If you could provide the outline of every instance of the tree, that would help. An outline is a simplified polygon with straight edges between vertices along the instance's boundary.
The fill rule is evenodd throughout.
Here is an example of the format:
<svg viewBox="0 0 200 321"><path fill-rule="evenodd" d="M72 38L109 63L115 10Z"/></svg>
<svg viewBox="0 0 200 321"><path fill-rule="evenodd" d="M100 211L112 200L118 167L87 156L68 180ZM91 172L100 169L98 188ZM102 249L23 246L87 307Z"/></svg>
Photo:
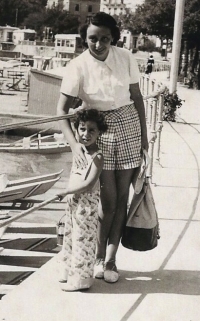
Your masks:
<svg viewBox="0 0 200 321"><path fill-rule="evenodd" d="M51 27L53 34L62 33L71 34L69 33L74 34L78 33L79 22L78 17L71 14L70 15L68 11L64 10L59 5L49 9L47 9L45 21L46 26Z"/></svg>
<svg viewBox="0 0 200 321"><path fill-rule="evenodd" d="M0 3L0 25L2 26L7 25L21 27L19 26L24 26L24 19L30 14L36 12L44 12L47 2L47 0L1 0Z"/></svg>
<svg viewBox="0 0 200 321"><path fill-rule="evenodd" d="M200 89L200 59L199 55L200 47L200 5L199 0L186 0L185 16L183 28L183 38L185 41L184 53L186 57L185 62L184 71L187 76L189 76L189 87L194 88ZM187 59L189 54L190 59L191 60Z"/></svg>
<svg viewBox="0 0 200 321"><path fill-rule="evenodd" d="M131 14L127 14L119 17L121 27L129 29L132 33L138 33L142 32L145 35L155 35L162 39L168 40L173 38L173 34L175 10L176 0L146 0L144 4L137 7L135 13ZM200 0L186 0L183 30L183 43L182 50L184 50L185 57L184 68L183 67L184 76L187 76L189 71L192 80L196 82L195 86L200 90L200 63L199 59L200 43ZM188 63L188 55L190 53L190 60Z"/></svg>
<svg viewBox="0 0 200 321"><path fill-rule="evenodd" d="M69 14L70 13L62 8L61 4L45 10L45 12L36 13L32 13L28 15L26 19L24 20L24 24L29 28L36 30L38 38L43 38L45 29L48 28L51 30L52 36L52 41L54 35L60 33L64 33L68 34L71 33L73 34L78 33L78 29L79 25L78 17L73 15Z"/></svg>
<svg viewBox="0 0 200 321"><path fill-rule="evenodd" d="M135 13L131 14L129 13L121 20L123 28L127 28L131 31L137 33L141 33L151 35L156 35L162 39L171 39L173 35L173 29L175 9L175 0L148 0L143 4L136 7Z"/></svg>
<svg viewBox="0 0 200 321"><path fill-rule="evenodd" d="M26 17L23 22L27 29L28 28L35 30L37 34L37 38L41 40L42 40L44 35L43 34L45 25L44 21L46 13L44 12L33 12L35 13L31 13Z"/></svg>

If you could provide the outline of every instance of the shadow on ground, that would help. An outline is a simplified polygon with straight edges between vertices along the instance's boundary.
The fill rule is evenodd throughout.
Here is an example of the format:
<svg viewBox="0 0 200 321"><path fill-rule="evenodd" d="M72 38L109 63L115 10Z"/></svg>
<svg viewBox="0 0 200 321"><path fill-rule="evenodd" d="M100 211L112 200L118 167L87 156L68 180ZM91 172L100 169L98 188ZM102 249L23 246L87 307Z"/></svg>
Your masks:
<svg viewBox="0 0 200 321"><path fill-rule="evenodd" d="M95 280L94 286L89 290L88 294L98 293L129 294L141 294L145 295L153 293L164 293L188 295L200 295L200 271L192 271L168 270L148 272L133 272L120 270L120 278L118 282L114 284L107 283L103 280Z"/></svg>

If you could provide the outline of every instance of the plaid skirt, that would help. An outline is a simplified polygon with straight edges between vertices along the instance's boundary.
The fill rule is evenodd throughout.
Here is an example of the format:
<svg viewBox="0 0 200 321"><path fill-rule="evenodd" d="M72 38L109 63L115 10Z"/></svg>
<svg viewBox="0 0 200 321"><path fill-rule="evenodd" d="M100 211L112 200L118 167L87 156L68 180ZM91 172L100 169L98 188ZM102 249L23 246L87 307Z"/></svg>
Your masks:
<svg viewBox="0 0 200 321"><path fill-rule="evenodd" d="M119 108L114 110L102 111L106 122L108 126L108 130L104 133L97 139L97 143L99 148L102 152L104 156L104 170L119 170L130 169L135 168L140 166L141 160L141 129L139 116L134 104L130 104Z"/></svg>

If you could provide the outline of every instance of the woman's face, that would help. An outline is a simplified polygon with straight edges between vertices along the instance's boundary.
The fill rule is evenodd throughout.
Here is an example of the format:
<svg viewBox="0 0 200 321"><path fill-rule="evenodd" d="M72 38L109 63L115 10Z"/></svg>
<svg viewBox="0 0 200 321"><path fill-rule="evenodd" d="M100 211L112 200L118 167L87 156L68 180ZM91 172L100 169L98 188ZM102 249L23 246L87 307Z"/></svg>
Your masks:
<svg viewBox="0 0 200 321"><path fill-rule="evenodd" d="M113 39L109 28L102 26L96 26L92 24L88 27L87 31L86 40L88 47L92 56L97 59L103 61L107 58L109 51L110 46Z"/></svg>

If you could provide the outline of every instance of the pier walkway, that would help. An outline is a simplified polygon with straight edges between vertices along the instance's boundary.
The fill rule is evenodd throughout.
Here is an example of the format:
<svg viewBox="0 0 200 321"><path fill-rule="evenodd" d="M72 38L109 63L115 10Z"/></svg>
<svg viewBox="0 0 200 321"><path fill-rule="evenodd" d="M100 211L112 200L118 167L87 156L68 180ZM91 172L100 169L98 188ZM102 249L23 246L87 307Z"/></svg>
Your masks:
<svg viewBox="0 0 200 321"><path fill-rule="evenodd" d="M199 321L200 291L200 201L199 197L200 189L200 91L188 89L182 85L178 85L178 95L185 101L178 114L177 122L173 123L164 122L161 140L161 146L160 161L154 163L152 189L159 217L161 238L157 248L151 251L143 253L130 251L120 246L117 258L117 264L120 274L119 282L112 284L106 283L102 280L95 280L94 285L89 291L69 293L60 291L58 279L59 263L59 253L51 259L22 283L3 297L0 303L0 321L7 321ZM168 83L167 73L153 73L150 77L158 77L160 81Z"/></svg>

